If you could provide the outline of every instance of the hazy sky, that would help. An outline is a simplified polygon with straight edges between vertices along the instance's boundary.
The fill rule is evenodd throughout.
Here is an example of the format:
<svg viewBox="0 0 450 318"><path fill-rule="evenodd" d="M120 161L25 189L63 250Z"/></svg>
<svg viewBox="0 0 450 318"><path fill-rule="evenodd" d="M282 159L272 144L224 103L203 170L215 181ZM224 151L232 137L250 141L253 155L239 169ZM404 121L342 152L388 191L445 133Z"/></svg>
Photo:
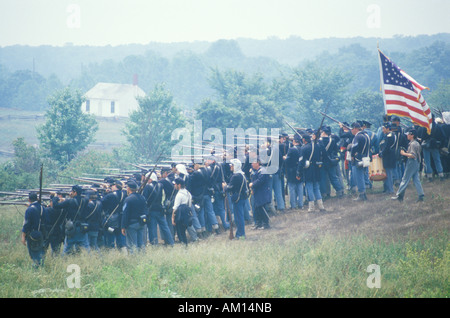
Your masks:
<svg viewBox="0 0 450 318"><path fill-rule="evenodd" d="M396 34L406 35L433 34L450 31L450 0L272 0L0 0L0 46L19 44L30 45L63 45L70 42L76 45L116 45L133 43L198 41L214 41L220 39L235 39L241 37L263 39L273 36L284 38L291 36L299 36L305 39L333 37L391 37Z"/></svg>

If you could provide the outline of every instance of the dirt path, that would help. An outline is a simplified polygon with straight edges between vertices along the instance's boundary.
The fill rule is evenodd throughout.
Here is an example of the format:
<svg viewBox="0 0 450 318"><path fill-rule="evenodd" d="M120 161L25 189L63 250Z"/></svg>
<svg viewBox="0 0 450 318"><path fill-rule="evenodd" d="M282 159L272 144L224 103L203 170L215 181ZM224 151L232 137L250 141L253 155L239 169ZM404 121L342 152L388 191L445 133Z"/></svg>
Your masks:
<svg viewBox="0 0 450 318"><path fill-rule="evenodd" d="M424 202L416 203L417 196L413 186L408 187L404 202L391 200L391 195L383 194L380 190L368 191L368 202L353 202L353 197L348 195L342 199L330 198L324 202L327 212L307 212L307 210L289 210L285 213L271 217L271 230L251 230L252 226L246 226L247 240L257 240L263 238L282 241L301 235L312 239L327 235L343 237L354 234L360 234L376 238L393 239L400 236L411 235L428 235L442 231L448 231L450 227L450 180L436 181L432 183L423 183L424 190L426 195Z"/></svg>

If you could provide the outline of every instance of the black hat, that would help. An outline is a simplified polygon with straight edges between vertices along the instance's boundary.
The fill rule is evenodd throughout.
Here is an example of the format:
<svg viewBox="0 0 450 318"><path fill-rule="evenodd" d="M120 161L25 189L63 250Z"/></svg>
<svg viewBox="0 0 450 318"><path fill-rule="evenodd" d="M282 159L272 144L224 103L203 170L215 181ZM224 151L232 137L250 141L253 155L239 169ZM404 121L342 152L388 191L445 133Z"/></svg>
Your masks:
<svg viewBox="0 0 450 318"><path fill-rule="evenodd" d="M79 185L75 185L72 187L72 191L77 192L75 193L80 194L82 193L82 189Z"/></svg>
<svg viewBox="0 0 450 318"><path fill-rule="evenodd" d="M35 192L30 192L28 197L31 202L37 201L38 197L37 193Z"/></svg>
<svg viewBox="0 0 450 318"><path fill-rule="evenodd" d="M92 190L89 190L85 192L85 195L88 197L86 198L90 198L94 199L97 198L97 192Z"/></svg>
<svg viewBox="0 0 450 318"><path fill-rule="evenodd" d="M127 187L131 189L137 189L138 187L137 183L133 180L129 180L127 183Z"/></svg>
<svg viewBox="0 0 450 318"><path fill-rule="evenodd" d="M110 177L106 177L104 180L104 182L112 185L113 183L114 185L115 179Z"/></svg>
<svg viewBox="0 0 450 318"><path fill-rule="evenodd" d="M361 126L359 122L356 122L352 123L351 127L352 129L355 128L361 128Z"/></svg>
<svg viewBox="0 0 450 318"><path fill-rule="evenodd" d="M363 126L367 126L365 127L370 128L372 125L372 123L368 122L369 121L362 120Z"/></svg>
<svg viewBox="0 0 450 318"><path fill-rule="evenodd" d="M328 135L332 134L331 133L331 127L329 126L324 126L322 130L324 132Z"/></svg>
<svg viewBox="0 0 450 318"><path fill-rule="evenodd" d="M174 180L175 184L184 186L185 184L185 183L184 179L180 178L177 178Z"/></svg>
<svg viewBox="0 0 450 318"><path fill-rule="evenodd" d="M391 119L392 122L400 122L400 118L397 116L392 116Z"/></svg>
<svg viewBox="0 0 450 318"><path fill-rule="evenodd" d="M303 136L303 140L304 138L306 142L310 142L311 140L311 136L307 134L306 134L304 135Z"/></svg>

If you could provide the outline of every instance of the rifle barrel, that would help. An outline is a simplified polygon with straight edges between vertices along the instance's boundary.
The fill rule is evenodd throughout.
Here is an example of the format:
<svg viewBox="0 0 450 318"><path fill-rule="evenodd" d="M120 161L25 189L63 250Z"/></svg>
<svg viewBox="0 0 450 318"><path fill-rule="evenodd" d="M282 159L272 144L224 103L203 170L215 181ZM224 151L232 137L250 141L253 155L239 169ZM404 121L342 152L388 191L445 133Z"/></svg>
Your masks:
<svg viewBox="0 0 450 318"><path fill-rule="evenodd" d="M333 121L339 124L342 124L343 126L344 127L350 130L351 130L351 127L348 126L343 124L343 123L333 118L325 113L324 113L320 111L318 112L323 115L323 116L328 118Z"/></svg>

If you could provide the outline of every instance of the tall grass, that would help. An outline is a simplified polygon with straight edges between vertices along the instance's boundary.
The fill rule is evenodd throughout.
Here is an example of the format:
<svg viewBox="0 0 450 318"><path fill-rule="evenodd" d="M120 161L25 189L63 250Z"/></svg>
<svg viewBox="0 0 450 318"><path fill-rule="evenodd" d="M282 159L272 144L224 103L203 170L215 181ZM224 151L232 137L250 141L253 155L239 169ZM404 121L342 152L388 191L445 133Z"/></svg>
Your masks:
<svg viewBox="0 0 450 318"><path fill-rule="evenodd" d="M282 241L269 234L258 240L229 241L225 235L214 237L187 247L177 244L173 247L147 247L145 251L129 255L117 250L86 253L62 257L51 257L49 252L42 268L36 270L32 266L25 247L20 242L20 232L22 217L14 207L0 207L0 297L181 297L231 297L235 298L248 297L393 297L449 297L449 264L450 252L447 231L425 238L412 235L393 240L374 239L360 234L347 237L334 237L326 235L318 239L313 240L301 235ZM366 270L370 264L379 264L381 273L381 288L369 288L366 283L370 274ZM71 274L67 269L72 263L80 266L81 288L69 288L67 281Z"/></svg>

